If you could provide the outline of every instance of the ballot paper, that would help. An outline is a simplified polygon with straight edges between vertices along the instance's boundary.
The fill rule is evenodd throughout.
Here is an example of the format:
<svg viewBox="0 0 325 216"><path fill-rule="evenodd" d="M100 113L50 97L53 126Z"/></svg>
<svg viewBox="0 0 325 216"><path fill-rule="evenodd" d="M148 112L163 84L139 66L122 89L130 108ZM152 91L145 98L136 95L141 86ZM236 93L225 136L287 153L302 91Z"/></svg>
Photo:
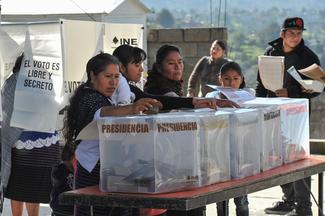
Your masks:
<svg viewBox="0 0 325 216"><path fill-rule="evenodd" d="M314 80L321 81L319 82L325 83L325 71L318 65L314 63L310 66L306 68L299 70L298 71L302 74Z"/></svg>
<svg viewBox="0 0 325 216"><path fill-rule="evenodd" d="M283 89L283 84L284 64L284 57L282 56L259 56L258 59L258 65L260 77L263 84L265 88L269 90L274 92L279 89Z"/></svg>
<svg viewBox="0 0 325 216"><path fill-rule="evenodd" d="M294 65L287 70L290 75L296 80L298 81L300 85L302 85L305 89L312 90L314 91L312 92L323 92L325 85L325 83L319 82L321 81L313 80L303 80L297 71L294 67Z"/></svg>
<svg viewBox="0 0 325 216"><path fill-rule="evenodd" d="M255 96L253 95L249 92L243 89L236 89L229 87L225 87L210 85L206 85L216 90L217 94L211 93L213 94L208 94L212 96L215 95L217 99L218 98L220 97L220 94L224 96L225 98L230 100L240 105L245 102L251 100L255 99Z"/></svg>

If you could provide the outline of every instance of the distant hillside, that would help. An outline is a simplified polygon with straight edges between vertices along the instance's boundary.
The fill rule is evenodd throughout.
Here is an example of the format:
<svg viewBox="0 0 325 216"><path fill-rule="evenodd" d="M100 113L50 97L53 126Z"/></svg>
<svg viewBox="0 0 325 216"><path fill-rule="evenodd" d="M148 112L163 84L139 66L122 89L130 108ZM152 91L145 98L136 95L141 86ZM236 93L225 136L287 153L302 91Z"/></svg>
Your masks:
<svg viewBox="0 0 325 216"><path fill-rule="evenodd" d="M273 7L277 7L281 9L287 9L300 10L303 8L307 10L315 8L321 9L325 9L325 0L271 0L273 1L267 0L227 0L227 7L233 9L237 8L238 9L253 10L256 8L260 10L267 10ZM153 9L159 10L163 8L167 8L171 10L179 9L180 10L188 10L193 9L197 10L206 11L210 9L210 0L141 0L144 4L150 8L155 8ZM212 7L215 8L219 5L219 0L212 0ZM222 5L224 5L225 0L222 0Z"/></svg>

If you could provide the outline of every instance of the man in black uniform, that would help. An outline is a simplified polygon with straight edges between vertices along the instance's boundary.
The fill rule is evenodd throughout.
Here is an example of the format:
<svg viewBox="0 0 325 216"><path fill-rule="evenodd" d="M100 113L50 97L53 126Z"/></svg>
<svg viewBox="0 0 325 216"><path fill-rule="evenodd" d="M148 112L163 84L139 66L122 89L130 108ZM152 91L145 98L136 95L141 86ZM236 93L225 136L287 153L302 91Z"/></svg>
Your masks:
<svg viewBox="0 0 325 216"><path fill-rule="evenodd" d="M261 80L259 72L257 77L256 94L257 97L278 97L301 98L307 98L309 99L320 94L314 93L309 90L303 88L287 71L293 65L297 70L305 68L315 63L320 65L320 61L316 54L305 45L302 37L304 29L304 23L302 18L295 17L284 19L279 38L269 43L270 47L266 49L265 55L272 56L284 56L284 69L283 88L273 92L265 88ZM292 183L281 185L284 194L282 200L284 201L279 201L272 207L265 209L265 213L270 214L292 215L307 216L312 215L310 196L311 177L309 177L304 179L296 181ZM305 80L307 77L302 76Z"/></svg>

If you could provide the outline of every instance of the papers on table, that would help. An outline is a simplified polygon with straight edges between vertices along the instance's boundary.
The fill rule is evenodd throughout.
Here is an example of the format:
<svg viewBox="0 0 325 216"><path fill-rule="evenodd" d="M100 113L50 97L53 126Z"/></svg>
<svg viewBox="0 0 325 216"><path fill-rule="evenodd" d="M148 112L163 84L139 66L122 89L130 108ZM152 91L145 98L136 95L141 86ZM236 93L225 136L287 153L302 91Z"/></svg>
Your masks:
<svg viewBox="0 0 325 216"><path fill-rule="evenodd" d="M255 96L248 92L248 91L241 89L236 89L229 87L224 87L212 85L206 85L216 90L226 98L240 105L245 102L251 100L255 99Z"/></svg>
<svg viewBox="0 0 325 216"><path fill-rule="evenodd" d="M316 80L303 80L297 71L294 67L294 65L287 70L290 75L296 80L298 81L300 85L302 85L305 89L312 90L315 92L323 92L323 90L325 86L325 84Z"/></svg>
<svg viewBox="0 0 325 216"><path fill-rule="evenodd" d="M283 88L283 84L284 64L284 57L282 56L259 56L258 59L258 65L260 77L263 84L265 88L271 91L275 92L275 90L281 89Z"/></svg>
<svg viewBox="0 0 325 216"><path fill-rule="evenodd" d="M299 70L298 71L302 74L314 80L321 81L319 82L325 83L325 71L318 65L314 63L310 66L306 68Z"/></svg>

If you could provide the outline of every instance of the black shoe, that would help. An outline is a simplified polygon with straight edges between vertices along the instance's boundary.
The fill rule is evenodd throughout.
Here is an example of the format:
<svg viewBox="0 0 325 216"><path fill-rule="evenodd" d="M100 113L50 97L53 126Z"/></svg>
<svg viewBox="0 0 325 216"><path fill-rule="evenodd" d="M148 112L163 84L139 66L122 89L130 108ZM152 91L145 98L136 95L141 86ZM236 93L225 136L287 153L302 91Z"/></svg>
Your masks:
<svg viewBox="0 0 325 216"><path fill-rule="evenodd" d="M299 211L299 212L295 209L293 210L284 216L312 216L312 211L311 209Z"/></svg>
<svg viewBox="0 0 325 216"><path fill-rule="evenodd" d="M276 202L273 207L266 208L265 210L264 210L266 214L273 214L284 215L290 212L294 209L294 205L291 203L280 201L278 202Z"/></svg>

